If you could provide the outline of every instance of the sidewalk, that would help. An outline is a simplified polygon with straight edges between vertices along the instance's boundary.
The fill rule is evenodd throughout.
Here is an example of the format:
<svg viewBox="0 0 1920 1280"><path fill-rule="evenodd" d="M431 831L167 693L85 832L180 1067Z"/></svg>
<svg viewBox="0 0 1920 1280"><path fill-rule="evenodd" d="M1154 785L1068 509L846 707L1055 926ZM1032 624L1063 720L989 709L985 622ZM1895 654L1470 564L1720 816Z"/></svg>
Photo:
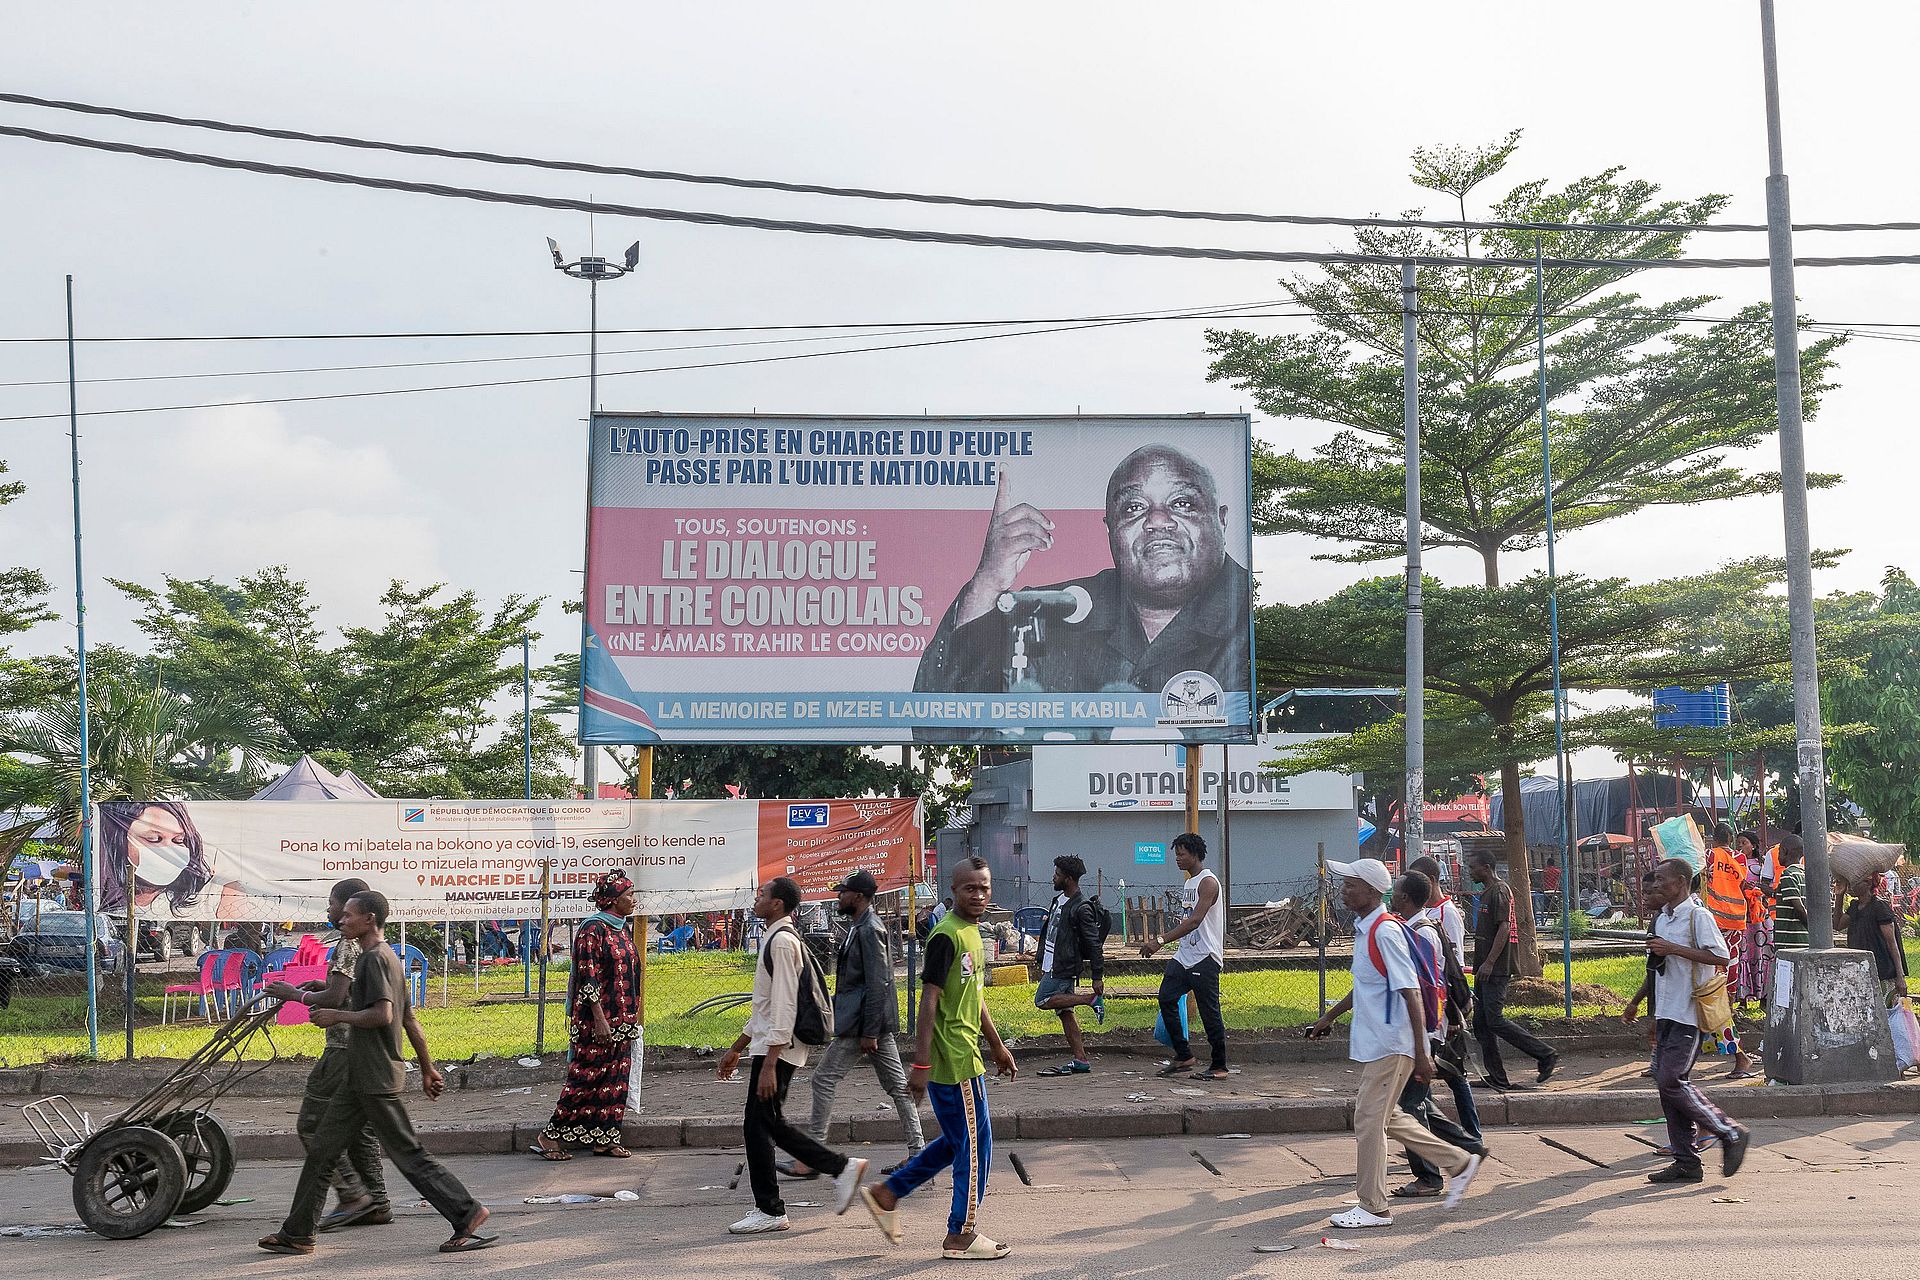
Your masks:
<svg viewBox="0 0 1920 1280"><path fill-rule="evenodd" d="M1046 1040L1015 1045L1021 1077L990 1085L994 1132L1001 1140L1159 1136L1183 1134L1336 1132L1350 1129L1357 1070L1346 1059L1343 1040L1310 1045L1297 1040L1246 1045L1236 1075L1222 1083L1156 1078L1159 1046L1096 1054L1091 1075L1043 1080L1033 1074L1065 1056ZM436 1103L414 1096L408 1103L428 1147L443 1153L524 1151L544 1125L559 1091L564 1064L551 1054L539 1067L489 1059L450 1067L448 1093ZM1483 1125L1532 1127L1646 1121L1660 1115L1656 1094L1640 1073L1644 1064L1639 1036L1617 1032L1585 1046L1561 1039L1562 1067L1549 1086L1506 1093L1475 1090ZM675 1051L647 1064L640 1108L627 1116L627 1142L636 1149L737 1147L744 1081L720 1082L711 1062ZM0 1073L0 1144L0 1165L31 1164L43 1154L17 1108L44 1093L65 1089L77 1108L103 1123L165 1075L166 1066L105 1064ZM1770 1086L1757 1079L1722 1085L1728 1059L1705 1058L1695 1077L1736 1118L1783 1118L1828 1115L1920 1115L1920 1080L1887 1086ZM243 1158L285 1158L300 1153L294 1128L306 1063L274 1065L214 1107ZM891 1147L900 1141L893 1108L871 1073L853 1072L839 1090L831 1139ZM788 1115L803 1122L811 1107L810 1077L802 1071L789 1094ZM1532 1079L1531 1063L1509 1063L1516 1080Z"/></svg>

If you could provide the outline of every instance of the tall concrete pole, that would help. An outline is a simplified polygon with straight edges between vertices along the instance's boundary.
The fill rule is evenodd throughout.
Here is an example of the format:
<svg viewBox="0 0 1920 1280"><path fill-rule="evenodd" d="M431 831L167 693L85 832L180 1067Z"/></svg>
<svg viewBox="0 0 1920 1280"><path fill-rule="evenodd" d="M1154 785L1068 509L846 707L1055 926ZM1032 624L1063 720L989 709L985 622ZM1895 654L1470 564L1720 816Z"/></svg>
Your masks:
<svg viewBox="0 0 1920 1280"><path fill-rule="evenodd" d="M1417 330L1418 305L1415 265L1406 261L1401 268L1403 320L1403 429L1405 444L1407 548L1406 552L1405 761L1405 789L1403 834L1403 864L1424 854L1424 636Z"/></svg>
<svg viewBox="0 0 1920 1280"><path fill-rule="evenodd" d="M1807 879L1810 942L1815 949L1833 946L1831 877L1827 852L1827 806L1817 660L1800 367L1788 179L1784 171L1773 0L1760 0L1769 172L1766 191L1772 313L1790 629L1791 664L1797 746L1797 767Z"/></svg>

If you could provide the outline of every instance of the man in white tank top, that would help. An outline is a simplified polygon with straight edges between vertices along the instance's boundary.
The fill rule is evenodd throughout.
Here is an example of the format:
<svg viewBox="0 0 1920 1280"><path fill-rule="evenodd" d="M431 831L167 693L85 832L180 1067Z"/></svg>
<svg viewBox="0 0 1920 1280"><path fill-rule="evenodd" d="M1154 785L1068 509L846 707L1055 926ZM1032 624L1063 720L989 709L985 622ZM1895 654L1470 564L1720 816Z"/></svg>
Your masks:
<svg viewBox="0 0 1920 1280"><path fill-rule="evenodd" d="M1220 1000L1220 978L1224 957L1224 904L1217 876L1203 865L1207 850L1203 839L1192 832L1177 836L1173 843L1176 865L1188 876L1181 895L1185 918L1159 941L1141 946L1142 957L1150 958L1170 941L1179 943L1174 957L1168 962L1158 994L1161 1018L1171 1042L1172 1058L1158 1075L1170 1076L1191 1071L1195 1078L1217 1080L1228 1079L1225 1029ZM1199 1072L1181 1018L1181 1004L1188 992L1194 995L1211 1049L1208 1069Z"/></svg>

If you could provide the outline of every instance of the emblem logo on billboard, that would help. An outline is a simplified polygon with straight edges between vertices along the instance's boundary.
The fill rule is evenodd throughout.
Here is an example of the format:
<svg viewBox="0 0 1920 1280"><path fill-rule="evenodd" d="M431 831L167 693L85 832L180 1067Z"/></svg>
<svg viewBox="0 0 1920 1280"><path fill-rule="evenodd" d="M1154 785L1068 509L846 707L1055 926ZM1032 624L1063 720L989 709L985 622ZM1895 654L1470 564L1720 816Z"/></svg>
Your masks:
<svg viewBox="0 0 1920 1280"><path fill-rule="evenodd" d="M826 828L829 824L829 806L825 804L790 804L787 809L787 824L788 829L807 828Z"/></svg>
<svg viewBox="0 0 1920 1280"><path fill-rule="evenodd" d="M404 807L402 822L409 824L425 824L427 810L423 807Z"/></svg>
<svg viewBox="0 0 1920 1280"><path fill-rule="evenodd" d="M1168 681L1161 694L1160 725L1213 725L1224 724L1222 684L1211 674L1194 669L1177 674Z"/></svg>
<svg viewBox="0 0 1920 1280"><path fill-rule="evenodd" d="M1133 807L1139 803L1138 799L1128 798L1108 802L1107 807L1111 809L1119 809Z"/></svg>

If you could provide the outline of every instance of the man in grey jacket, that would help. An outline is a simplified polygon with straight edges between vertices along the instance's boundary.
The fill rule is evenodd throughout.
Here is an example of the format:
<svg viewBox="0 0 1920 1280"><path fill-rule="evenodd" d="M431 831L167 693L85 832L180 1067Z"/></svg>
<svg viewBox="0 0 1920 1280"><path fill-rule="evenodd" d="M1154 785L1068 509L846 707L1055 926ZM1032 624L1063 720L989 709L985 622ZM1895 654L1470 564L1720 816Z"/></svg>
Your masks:
<svg viewBox="0 0 1920 1280"><path fill-rule="evenodd" d="M906 1137L909 1160L924 1144L921 1120L895 1040L900 1025L892 963L881 926L871 907L878 890L876 879L866 870L856 870L837 886L839 914L851 920L837 955L833 1004L836 1036L815 1068L812 1081L813 1101L810 1130L817 1141L825 1142L837 1089L854 1063L864 1057L874 1068L880 1082L892 1100ZM813 1178L818 1173L793 1160L781 1166L780 1172L790 1177ZM896 1165L882 1171L890 1174Z"/></svg>

